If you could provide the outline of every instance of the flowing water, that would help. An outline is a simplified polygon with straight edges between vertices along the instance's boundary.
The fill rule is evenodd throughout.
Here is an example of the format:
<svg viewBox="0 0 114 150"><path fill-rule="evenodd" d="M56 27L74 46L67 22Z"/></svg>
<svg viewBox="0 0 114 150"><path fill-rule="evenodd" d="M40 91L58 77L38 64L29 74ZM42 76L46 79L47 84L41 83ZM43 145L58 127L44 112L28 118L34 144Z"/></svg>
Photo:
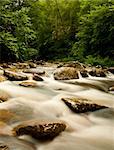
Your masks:
<svg viewBox="0 0 114 150"><path fill-rule="evenodd" d="M108 92L110 86L114 85L114 75L108 74L106 78L93 77L89 76L88 78L82 78L80 75L80 79L77 79L65 81L58 81L54 80L53 75L53 71L57 68L53 67L39 67L38 69L47 71L47 76L43 77L44 81L42 82L37 82L37 88L31 88L19 86L17 81L13 82L9 81L1 82L0 85L0 89L6 92L11 95L11 98L6 102L0 104L0 134L6 134L11 135L11 131L13 127L23 121L32 119L47 120L60 120L64 121L67 125L67 129L54 139L49 142L41 142L37 140L32 139L31 137L25 136L20 137L17 139L13 137L7 136L0 136L0 142L1 139L7 143L12 143L15 141L17 145L13 146L9 144L11 149L12 150L30 150L34 149L39 150L83 150L87 149L90 150L114 150L114 93ZM71 97L79 96L87 99L102 105L109 107L108 109L104 109L97 111L89 113L83 114L77 114L71 111L64 103L60 98L67 97Z"/></svg>

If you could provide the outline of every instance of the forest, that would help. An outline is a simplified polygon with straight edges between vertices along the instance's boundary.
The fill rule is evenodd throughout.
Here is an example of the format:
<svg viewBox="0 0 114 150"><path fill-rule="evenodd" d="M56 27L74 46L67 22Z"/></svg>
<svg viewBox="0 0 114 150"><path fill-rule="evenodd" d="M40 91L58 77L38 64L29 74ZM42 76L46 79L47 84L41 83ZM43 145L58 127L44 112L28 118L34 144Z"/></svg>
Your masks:
<svg viewBox="0 0 114 150"><path fill-rule="evenodd" d="M57 61L64 61L77 60L81 62L93 65L114 66L114 0L0 0L0 62L11 62L33 60Z"/></svg>

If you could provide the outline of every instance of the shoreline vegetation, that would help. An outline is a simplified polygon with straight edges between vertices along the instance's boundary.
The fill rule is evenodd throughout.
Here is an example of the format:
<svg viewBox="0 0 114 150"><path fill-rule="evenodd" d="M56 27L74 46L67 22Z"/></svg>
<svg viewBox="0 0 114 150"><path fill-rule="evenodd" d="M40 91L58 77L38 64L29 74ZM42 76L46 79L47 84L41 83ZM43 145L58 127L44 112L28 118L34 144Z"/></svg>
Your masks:
<svg viewBox="0 0 114 150"><path fill-rule="evenodd" d="M114 4L114 0L71 0L67 1L63 0L1 0L0 9L0 62L24 62L28 60L41 60L57 62L56 61L62 62L73 61L78 61L86 64L90 64L94 66L100 65L109 67L114 65Z"/></svg>

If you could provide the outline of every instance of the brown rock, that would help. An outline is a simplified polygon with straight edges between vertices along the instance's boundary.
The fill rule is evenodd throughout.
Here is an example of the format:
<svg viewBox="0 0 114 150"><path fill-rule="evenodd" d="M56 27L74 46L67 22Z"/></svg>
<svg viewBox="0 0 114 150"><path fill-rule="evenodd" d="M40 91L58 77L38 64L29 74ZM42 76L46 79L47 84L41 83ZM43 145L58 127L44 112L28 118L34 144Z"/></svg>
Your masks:
<svg viewBox="0 0 114 150"><path fill-rule="evenodd" d="M43 80L38 74L34 74L33 76L33 80L39 81L43 81Z"/></svg>
<svg viewBox="0 0 114 150"><path fill-rule="evenodd" d="M31 62L29 64L30 68L36 68L37 66L35 63Z"/></svg>
<svg viewBox="0 0 114 150"><path fill-rule="evenodd" d="M38 69L27 69L23 71L25 73L29 73L33 74L44 75L45 73L46 72Z"/></svg>
<svg viewBox="0 0 114 150"><path fill-rule="evenodd" d="M79 78L78 73L76 69L72 67L63 67L58 69L57 69L54 74L55 81L56 80L64 80L77 79Z"/></svg>
<svg viewBox="0 0 114 150"><path fill-rule="evenodd" d="M53 121L49 122L50 121L46 122L42 122L31 120L33 121L27 121L17 126L13 129L13 135L18 136L25 135L29 135L33 137L34 138L41 140L50 140L57 136L58 135L63 131L65 130L66 126L64 123L60 122L51 122Z"/></svg>
<svg viewBox="0 0 114 150"><path fill-rule="evenodd" d="M109 88L109 91L114 91L114 86L113 86Z"/></svg>
<svg viewBox="0 0 114 150"><path fill-rule="evenodd" d="M6 92L2 90L0 90L0 103L3 102L7 101L11 96Z"/></svg>
<svg viewBox="0 0 114 150"><path fill-rule="evenodd" d="M108 67L108 71L114 74L114 67L110 67L109 69Z"/></svg>
<svg viewBox="0 0 114 150"><path fill-rule="evenodd" d="M73 97L75 98L63 98L61 99L73 112L80 113L91 112L101 109L108 108L105 106L103 106L92 102L92 101L84 99L77 97Z"/></svg>
<svg viewBox="0 0 114 150"><path fill-rule="evenodd" d="M0 82L2 82L6 80L6 78L4 76L0 75Z"/></svg>
<svg viewBox="0 0 114 150"><path fill-rule="evenodd" d="M20 73L13 72L11 71L5 70L4 72L4 76L6 76L9 80L14 81L20 81L27 80L27 76Z"/></svg>
<svg viewBox="0 0 114 150"><path fill-rule="evenodd" d="M28 81L24 81L18 84L21 86L28 87L37 87L37 83L36 82L27 80Z"/></svg>
<svg viewBox="0 0 114 150"><path fill-rule="evenodd" d="M15 65L17 69L25 69L26 67L26 69L29 68L30 68L28 63L23 63L17 62L19 63L15 63L17 64Z"/></svg>
<svg viewBox="0 0 114 150"><path fill-rule="evenodd" d="M15 114L10 111L6 109L0 109L0 121L2 121L6 123L8 123L11 119L15 117Z"/></svg>
<svg viewBox="0 0 114 150"><path fill-rule="evenodd" d="M93 70L89 71L89 73L91 76L102 77L106 77L105 71L101 69L91 69Z"/></svg>
<svg viewBox="0 0 114 150"><path fill-rule="evenodd" d="M6 135L0 135L0 150L36 150L35 146L29 142L22 140L18 139L15 137L10 136Z"/></svg>
<svg viewBox="0 0 114 150"><path fill-rule="evenodd" d="M67 63L62 66L67 67L71 67L81 70L79 69L84 69L83 65L79 62L77 61L73 61L68 63Z"/></svg>
<svg viewBox="0 0 114 150"><path fill-rule="evenodd" d="M83 78L88 77L88 73L87 70L83 70L85 69L81 70L80 69L80 73Z"/></svg>
<svg viewBox="0 0 114 150"><path fill-rule="evenodd" d="M8 146L6 144L0 143L0 150L10 150Z"/></svg>

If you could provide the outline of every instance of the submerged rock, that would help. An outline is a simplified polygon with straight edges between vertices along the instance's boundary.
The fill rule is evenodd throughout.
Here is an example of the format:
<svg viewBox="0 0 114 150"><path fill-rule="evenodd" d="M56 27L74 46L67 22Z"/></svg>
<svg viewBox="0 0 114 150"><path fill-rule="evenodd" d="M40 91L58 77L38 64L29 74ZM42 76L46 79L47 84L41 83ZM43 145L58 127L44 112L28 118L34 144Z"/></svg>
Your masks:
<svg viewBox="0 0 114 150"><path fill-rule="evenodd" d="M1 135L0 138L0 150L35 150L35 146L32 144L23 140L20 140L14 137L5 135Z"/></svg>
<svg viewBox="0 0 114 150"><path fill-rule="evenodd" d="M6 80L6 78L4 76L0 75L0 82L2 82Z"/></svg>
<svg viewBox="0 0 114 150"><path fill-rule="evenodd" d="M6 70L5 69L4 74L9 80L14 81L18 81L27 80L28 79L27 76L22 74L23 73L18 73Z"/></svg>
<svg viewBox="0 0 114 150"><path fill-rule="evenodd" d="M108 107L101 105L100 105L93 102L89 100L83 99L76 97L72 97L74 98L62 98L61 100L74 112L79 113L92 112L100 109L104 109Z"/></svg>
<svg viewBox="0 0 114 150"><path fill-rule="evenodd" d="M109 88L109 91L114 91L114 86L113 86Z"/></svg>
<svg viewBox="0 0 114 150"><path fill-rule="evenodd" d="M76 69L72 67L63 67L58 69L54 72L54 76L55 80L64 80L77 79L79 78L78 74L77 69Z"/></svg>
<svg viewBox="0 0 114 150"><path fill-rule="evenodd" d="M38 74L34 74L33 76L33 80L39 81L43 81L43 80Z"/></svg>
<svg viewBox="0 0 114 150"><path fill-rule="evenodd" d="M52 122L46 121L48 122L41 122L33 120L31 121L27 121L15 127L12 132L13 132L13 135L18 136L25 135L29 135L36 139L43 140L50 140L52 139L61 133L61 132L65 130L66 126L64 123L57 121L59 122L54 122L50 121Z"/></svg>
<svg viewBox="0 0 114 150"><path fill-rule="evenodd" d="M2 90L0 90L0 103L3 102L7 101L10 97L11 98L10 94L9 94L6 92Z"/></svg>
<svg viewBox="0 0 114 150"><path fill-rule="evenodd" d="M37 87L37 83L35 81L31 81L27 80L28 81L24 81L18 84L21 86L28 87Z"/></svg>
<svg viewBox="0 0 114 150"><path fill-rule="evenodd" d="M0 150L10 150L8 146L6 144L0 143Z"/></svg>

